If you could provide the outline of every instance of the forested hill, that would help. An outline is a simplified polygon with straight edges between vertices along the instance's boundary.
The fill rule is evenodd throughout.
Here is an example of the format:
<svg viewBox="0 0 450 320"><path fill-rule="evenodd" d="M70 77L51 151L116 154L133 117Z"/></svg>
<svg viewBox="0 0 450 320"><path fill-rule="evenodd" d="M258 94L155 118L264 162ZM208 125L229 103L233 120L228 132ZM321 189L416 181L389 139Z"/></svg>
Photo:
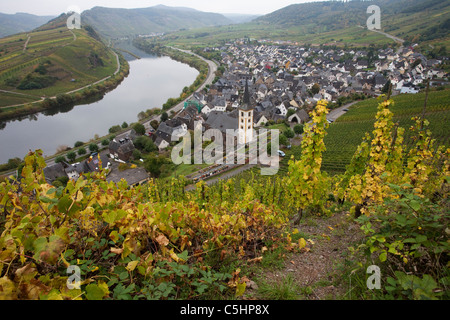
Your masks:
<svg viewBox="0 0 450 320"><path fill-rule="evenodd" d="M269 14L258 18L254 22L261 24L267 24L286 27L307 27L308 33L319 33L343 29L358 26L365 26L368 16L367 11L368 5L378 5L381 9L381 19L383 31L388 32L408 40L423 41L448 37L450 28L450 1L434 0L386 0L364 1L355 0L353 1L326 1L291 5Z"/></svg>
<svg viewBox="0 0 450 320"><path fill-rule="evenodd" d="M152 7L137 9L122 9L99 7L95 7L82 13L82 22L93 26L101 35L110 38L116 38L146 34L150 34L154 32L165 32L193 28L232 24L231 20L220 14L203 12L188 8L171 7L161 5Z"/></svg>
<svg viewBox="0 0 450 320"><path fill-rule="evenodd" d="M55 17L51 16L38 16L30 14L24 13L8 14L0 13L0 38L10 35L18 33L30 31L35 28L44 24L51 19Z"/></svg>

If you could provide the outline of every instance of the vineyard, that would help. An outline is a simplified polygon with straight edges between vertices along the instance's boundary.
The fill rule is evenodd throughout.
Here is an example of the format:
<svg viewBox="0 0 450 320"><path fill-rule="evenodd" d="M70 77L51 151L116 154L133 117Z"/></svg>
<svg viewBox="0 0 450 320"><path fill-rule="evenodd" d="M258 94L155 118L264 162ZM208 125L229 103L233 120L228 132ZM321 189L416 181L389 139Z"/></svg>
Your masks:
<svg viewBox="0 0 450 320"><path fill-rule="evenodd" d="M324 154L323 170L330 172L336 172L340 173L344 172L358 146L362 141L365 134L372 132L377 110L377 101L374 99L360 102L352 107L349 112L340 118L330 126L325 142L327 150ZM437 139L438 143L448 146L449 142L450 122L450 89L430 92L426 110L426 118L430 123L429 128L433 134L433 138ZM415 95L401 95L391 98L394 102L391 108L394 115L393 121L401 127L408 129L414 124L411 119L415 116L421 116L423 111L425 99L425 93L420 93ZM410 130L405 131L405 143L412 145Z"/></svg>
<svg viewBox="0 0 450 320"><path fill-rule="evenodd" d="M0 92L0 106L7 106L39 101L43 97L53 97L61 93L65 93L95 82L113 74L117 67L115 55L102 43L91 37L86 30L69 30L65 25L46 30L35 30L31 32L11 36L0 39L0 89L8 92ZM32 76L34 83L42 83L43 76L50 76L56 80L53 84L40 87L23 88L19 84ZM103 63L93 66L88 57L93 53L97 54L98 60ZM45 64L45 69L38 68ZM12 93L16 95L11 97Z"/></svg>
<svg viewBox="0 0 450 320"><path fill-rule="evenodd" d="M440 145L428 129L429 120L414 118L410 135L414 145L410 148L404 148L405 130L395 125L393 100L379 101L370 133L357 147L344 174L331 177L322 168L328 130L326 101L320 101L311 115L312 123L306 125L299 159L290 158L286 174L262 178L251 173L209 186L200 181L193 192L185 192L187 180L155 181L132 189L123 181L117 184L106 182L105 173L87 175L58 188L47 184L43 175L44 162L41 151L31 152L26 158L20 179L8 179L0 184L0 299L65 299L112 300L181 299L185 300L218 299L240 299L245 294L250 275L243 272L240 266L264 261L273 251L280 249L301 255L309 251L312 244L294 225L306 216L325 218L340 209L350 208L350 214L365 233L365 241L355 248L355 258L361 266L374 261L383 268L384 281L388 284L379 294L386 299L449 299L449 262L448 215L449 149ZM68 270L80 270L80 280L73 279Z"/></svg>

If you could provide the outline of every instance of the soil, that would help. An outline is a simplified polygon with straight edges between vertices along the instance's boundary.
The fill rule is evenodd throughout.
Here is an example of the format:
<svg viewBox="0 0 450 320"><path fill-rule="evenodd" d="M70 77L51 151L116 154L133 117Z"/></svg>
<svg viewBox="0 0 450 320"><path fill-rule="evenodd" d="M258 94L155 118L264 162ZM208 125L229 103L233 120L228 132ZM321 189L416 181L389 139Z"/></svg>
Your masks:
<svg viewBox="0 0 450 320"><path fill-rule="evenodd" d="M311 218L303 218L296 227L300 232L306 236L307 244L307 249L299 253L295 253L286 256L284 267L280 270L268 271L264 270L262 275L258 276L268 283L279 283L289 275L294 278L295 284L300 288L299 299L316 300L329 300L342 299L348 289L345 285L346 281L340 281L343 276L342 272L338 268L349 254L348 248L362 239L363 235L358 225L354 222L352 217L347 212L337 213L328 218L317 217Z"/></svg>

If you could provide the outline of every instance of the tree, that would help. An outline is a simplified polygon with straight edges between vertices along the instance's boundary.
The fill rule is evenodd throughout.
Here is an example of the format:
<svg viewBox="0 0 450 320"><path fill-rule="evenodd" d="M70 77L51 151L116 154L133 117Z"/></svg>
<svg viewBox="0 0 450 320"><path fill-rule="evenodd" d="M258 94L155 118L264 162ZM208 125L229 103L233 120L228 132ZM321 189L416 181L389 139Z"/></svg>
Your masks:
<svg viewBox="0 0 450 320"><path fill-rule="evenodd" d="M75 149L76 148L80 147L84 145L84 143L80 141L77 141L74 145Z"/></svg>
<svg viewBox="0 0 450 320"><path fill-rule="evenodd" d="M80 148L78 151L78 155L81 156L85 155L87 152L85 148Z"/></svg>
<svg viewBox="0 0 450 320"><path fill-rule="evenodd" d="M55 159L55 163L61 163L67 161L65 157L61 155L62 156L57 156Z"/></svg>
<svg viewBox="0 0 450 320"><path fill-rule="evenodd" d="M72 151L67 154L67 158L70 162L74 162L77 156L75 152L73 151Z"/></svg>
<svg viewBox="0 0 450 320"><path fill-rule="evenodd" d="M151 127L155 129L157 129L159 126L159 122L156 120L154 120L150 122Z"/></svg>
<svg viewBox="0 0 450 320"><path fill-rule="evenodd" d="M128 126L129 126L127 122L123 122L122 126L120 126L124 129L128 128Z"/></svg>
<svg viewBox="0 0 450 320"><path fill-rule="evenodd" d="M108 139L104 139L103 141L102 139L102 146L108 146L110 142Z"/></svg>
<svg viewBox="0 0 450 320"><path fill-rule="evenodd" d="M157 150L157 148L156 146L150 138L145 136L141 136L137 138L136 138L133 142L136 148L142 151L148 152L152 152Z"/></svg>
<svg viewBox="0 0 450 320"><path fill-rule="evenodd" d="M144 166L147 171L147 172L151 173L154 178L158 178L162 172L161 168L165 163L167 160L165 157L161 156L150 155L145 161Z"/></svg>
<svg viewBox="0 0 450 320"><path fill-rule="evenodd" d="M136 149L133 152L133 158L136 160L140 160L142 157L142 155L140 151Z"/></svg>
<svg viewBox="0 0 450 320"><path fill-rule="evenodd" d="M283 136L284 135L289 139L294 138L295 134L293 130L289 128L283 132Z"/></svg>
<svg viewBox="0 0 450 320"><path fill-rule="evenodd" d="M133 128L138 135L144 135L145 133L145 129L144 125L143 125L139 123L138 123L134 125Z"/></svg>
<svg viewBox="0 0 450 320"><path fill-rule="evenodd" d="M311 91L313 94L314 95L319 93L320 91L320 85L317 83L315 83L312 88Z"/></svg>
<svg viewBox="0 0 450 320"><path fill-rule="evenodd" d="M89 150L93 153L98 152L99 150L99 148L97 144L93 143L89 145Z"/></svg>
<svg viewBox="0 0 450 320"><path fill-rule="evenodd" d="M167 113L168 112L163 112L161 116L161 122L166 122L169 118L169 117Z"/></svg>
<svg viewBox="0 0 450 320"><path fill-rule="evenodd" d="M289 143L288 138L283 134L282 133L279 137L279 144L285 146L287 146Z"/></svg>
<svg viewBox="0 0 450 320"><path fill-rule="evenodd" d="M392 81L388 80L382 89L382 93L387 94L388 94L391 88L391 82Z"/></svg>
<svg viewBox="0 0 450 320"><path fill-rule="evenodd" d="M120 131L121 131L122 128L120 127L122 126L116 125L114 126L109 129L109 133L116 133Z"/></svg>
<svg viewBox="0 0 450 320"><path fill-rule="evenodd" d="M304 130L304 126L300 124L299 124L295 126L294 129L295 134L299 135L303 134Z"/></svg>

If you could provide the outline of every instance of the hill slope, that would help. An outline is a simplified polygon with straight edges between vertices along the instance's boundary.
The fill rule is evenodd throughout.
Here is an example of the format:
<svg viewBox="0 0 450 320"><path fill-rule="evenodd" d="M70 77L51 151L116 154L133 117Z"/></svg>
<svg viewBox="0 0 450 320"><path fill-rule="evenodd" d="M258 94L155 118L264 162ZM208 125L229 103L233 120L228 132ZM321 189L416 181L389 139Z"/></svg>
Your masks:
<svg viewBox="0 0 450 320"><path fill-rule="evenodd" d="M82 13L82 23L86 23L91 25L102 35L108 38L117 38L142 34L149 34L153 32L165 32L198 27L224 25L231 24L232 21L219 14L203 12L188 8L170 7L159 5L159 6L137 9L120 9L100 7L96 7Z"/></svg>
<svg viewBox="0 0 450 320"><path fill-rule="evenodd" d="M377 0L368 2L359 0L350 2L331 1L297 4L291 5L256 19L254 23L265 25L279 26L284 28L303 27L305 32L309 34L315 34L341 30L359 26L365 26L368 18L367 9L369 5L378 5L381 9L382 30L407 40L414 41L425 41L448 37L450 30L450 1L432 0Z"/></svg>
<svg viewBox="0 0 450 320"><path fill-rule="evenodd" d="M40 100L44 97L51 97L77 89L112 75L117 70L117 56L101 42L96 39L95 31L87 26L80 30L69 30L65 25L68 16L64 14L29 33L24 33L0 39L0 89L5 91L0 92L0 106L8 106Z"/></svg>
<svg viewBox="0 0 450 320"><path fill-rule="evenodd" d="M51 19L55 17L51 16L38 16L30 14L24 13L8 14L0 13L0 38L10 35L18 33L30 31L44 24Z"/></svg>

